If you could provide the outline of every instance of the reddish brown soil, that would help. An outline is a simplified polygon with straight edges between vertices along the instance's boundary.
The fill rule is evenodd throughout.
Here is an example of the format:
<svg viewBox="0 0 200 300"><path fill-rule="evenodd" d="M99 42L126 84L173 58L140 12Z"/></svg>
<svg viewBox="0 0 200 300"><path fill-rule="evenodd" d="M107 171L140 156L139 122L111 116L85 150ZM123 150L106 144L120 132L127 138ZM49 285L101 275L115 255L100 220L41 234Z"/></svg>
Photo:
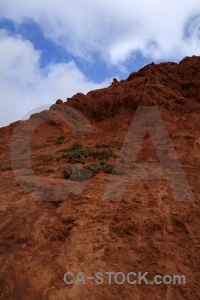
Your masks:
<svg viewBox="0 0 200 300"><path fill-rule="evenodd" d="M49 110L34 115L27 121L17 122L0 130L0 218L0 261L1 265L0 280L0 299L7 300L33 300L48 299L52 300L83 299L167 299L200 299L200 267L199 263L200 237L200 128L200 57L187 57L178 64L173 63L151 64L132 74L125 80L118 82L114 80L113 84L107 88L90 92L86 95L78 94L74 96L65 103L60 101ZM163 180L129 180L121 201L102 201L101 198L111 175L100 172L91 179L81 194L68 197L63 201L42 201L37 192L30 194L21 187L14 176L10 160L10 152L11 138L16 127L21 123L25 133L38 118L42 118L45 122L36 129L32 138L31 154L32 166L37 177L42 183L58 184L66 181L60 172L67 164L65 159L57 160L62 150L77 142L84 146L95 148L97 141L110 142L110 149L119 155L126 134L138 105L150 106L156 105L159 109L194 196L194 201L175 201L167 182ZM80 271L87 277L99 272L148 272L151 280L155 274L165 275L184 274L187 279L186 285L151 285L107 284L98 285L91 281L86 284L66 285L63 280L63 276L68 270L76 274ZM87 117L92 127L92 132L74 135L71 129L61 121L48 121L48 117L67 106L77 109ZM157 162L158 158L149 136L146 136L137 159L138 162ZM56 139L62 135L66 137L63 143L56 145ZM31 178L27 168L25 179ZM114 163L116 158L109 158L109 163ZM24 141L21 137L18 142L23 146ZM87 163L95 160L88 157ZM20 156L26 155L26 148ZM49 200L53 200L49 194Z"/></svg>

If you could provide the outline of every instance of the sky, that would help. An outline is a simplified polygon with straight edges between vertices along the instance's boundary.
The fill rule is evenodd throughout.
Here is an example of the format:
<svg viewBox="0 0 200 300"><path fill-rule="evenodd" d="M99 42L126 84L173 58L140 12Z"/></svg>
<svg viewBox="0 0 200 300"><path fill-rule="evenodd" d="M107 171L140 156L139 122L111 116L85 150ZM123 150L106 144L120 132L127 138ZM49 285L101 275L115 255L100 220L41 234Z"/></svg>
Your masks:
<svg viewBox="0 0 200 300"><path fill-rule="evenodd" d="M46 105L54 104L57 99L65 100L79 92L86 94L91 90L106 87L111 84L113 78L126 79L130 73L138 70L148 63L154 62L171 61L178 62L186 56L200 55L200 0L162 0L122 0L106 0L59 0L55 1L39 0L0 0L0 127L5 126L12 122L23 118L30 110L39 111Z"/></svg>

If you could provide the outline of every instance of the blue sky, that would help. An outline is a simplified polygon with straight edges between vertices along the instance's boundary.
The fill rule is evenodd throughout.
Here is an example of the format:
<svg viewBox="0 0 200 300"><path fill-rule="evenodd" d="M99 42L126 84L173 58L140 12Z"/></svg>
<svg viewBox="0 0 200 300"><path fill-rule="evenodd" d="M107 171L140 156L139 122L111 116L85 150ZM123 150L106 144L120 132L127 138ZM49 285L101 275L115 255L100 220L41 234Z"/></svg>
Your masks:
<svg viewBox="0 0 200 300"><path fill-rule="evenodd" d="M34 0L0 0L0 126L4 126L21 118L32 109L40 110L40 106L53 104L59 98L64 100L78 92L86 93L90 90L108 86L112 82L112 78L125 79L131 72L136 71L150 62L171 61L177 62L187 55L199 55L200 49L200 0L183 0L171 1L146 0L136 1L132 0L118 1L110 0L103 2L99 0L59 0L55 2Z"/></svg>

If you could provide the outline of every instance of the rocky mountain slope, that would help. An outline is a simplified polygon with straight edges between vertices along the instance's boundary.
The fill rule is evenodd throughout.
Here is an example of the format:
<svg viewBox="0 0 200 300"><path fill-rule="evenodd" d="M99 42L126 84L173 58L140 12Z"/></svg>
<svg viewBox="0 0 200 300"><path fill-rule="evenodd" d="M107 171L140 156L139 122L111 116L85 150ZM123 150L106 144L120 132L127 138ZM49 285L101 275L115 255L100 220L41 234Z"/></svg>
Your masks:
<svg viewBox="0 0 200 300"><path fill-rule="evenodd" d="M200 221L200 73L200 57L185 57L179 64L168 62L157 65L153 63L130 75L126 80L118 81L114 79L112 84L106 88L89 92L86 96L78 93L64 103L60 100L47 111L32 115L28 121L19 121L0 129L0 261L1 265L0 278L0 299L26 299L31 300L48 299L52 300L81 299L167 299L200 299L199 279ZM157 106L191 190L193 201L175 201L173 193L167 181L159 178L141 179L130 179L126 181L122 197L117 201L118 190L111 190L112 199L103 200L103 196L111 177L117 184L121 180L126 165L137 172L137 164L152 163L160 163L151 135L147 133L139 150L136 162L131 162L132 149L126 158L123 153L128 132L138 106ZM150 282L157 273L162 276L184 274L187 279L186 284L127 284L118 284L113 280L111 285L105 277L104 284L97 284L92 280L86 280L86 284L81 283L68 285L63 281L63 275L68 271L76 274L81 271L85 277L94 275L98 272L122 272L126 275L130 272L148 272ZM121 166L116 170L116 164Z"/></svg>

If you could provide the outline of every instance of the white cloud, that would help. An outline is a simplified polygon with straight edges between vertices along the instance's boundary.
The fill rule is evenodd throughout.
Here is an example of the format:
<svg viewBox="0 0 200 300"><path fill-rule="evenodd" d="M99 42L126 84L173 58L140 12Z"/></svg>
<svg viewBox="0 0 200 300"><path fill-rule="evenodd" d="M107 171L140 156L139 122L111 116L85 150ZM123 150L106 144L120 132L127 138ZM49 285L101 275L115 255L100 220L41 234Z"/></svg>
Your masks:
<svg viewBox="0 0 200 300"><path fill-rule="evenodd" d="M11 20L19 24L35 22L43 32L44 36L76 56L87 59L92 60L94 54L98 54L107 64L117 66L122 72L126 61L139 52L150 60L178 60L187 55L200 55L200 0L170 0L166 1L154 0L124 0L110 0L106 2L99 0L59 0L55 1L43 0L0 0L0 18ZM73 60L68 63L50 64L44 70L40 66L40 52L36 50L31 42L23 39L19 36L12 36L2 30L0 34L0 87L1 91L0 106L0 126L5 125L12 121L18 119L30 109L43 104L52 103L58 98L64 99L78 92L86 92L107 85L106 81L98 85L87 80Z"/></svg>
<svg viewBox="0 0 200 300"><path fill-rule="evenodd" d="M31 109L46 104L54 103L59 98L66 100L66 97L69 97L78 92L82 92L85 93L93 89L99 88L108 84L108 81L98 84L88 81L72 60L68 63L51 64L45 69L40 69L40 52L35 50L33 45L28 41L24 40L19 36L12 36L2 30L0 32L0 115L0 126L3 126L18 119L19 119Z"/></svg>
<svg viewBox="0 0 200 300"><path fill-rule="evenodd" d="M0 16L10 19L20 23L30 20L36 22L43 31L46 37L62 46L69 52L81 57L91 59L93 53L97 52L110 64L117 64L122 63L135 51L140 51L142 54L151 59L179 59L186 55L199 54L199 36L192 34L189 40L184 38L184 30L188 20L195 14L200 15L200 0L170 0L166 1L154 0L142 0L138 1L128 0L124 1L120 0L116 1L112 0L105 2L98 0L59 0L55 1L43 0L20 0L16 1L10 0L0 0ZM196 32L200 26L200 20L196 18L195 29ZM155 45L152 52L152 49L149 45Z"/></svg>

